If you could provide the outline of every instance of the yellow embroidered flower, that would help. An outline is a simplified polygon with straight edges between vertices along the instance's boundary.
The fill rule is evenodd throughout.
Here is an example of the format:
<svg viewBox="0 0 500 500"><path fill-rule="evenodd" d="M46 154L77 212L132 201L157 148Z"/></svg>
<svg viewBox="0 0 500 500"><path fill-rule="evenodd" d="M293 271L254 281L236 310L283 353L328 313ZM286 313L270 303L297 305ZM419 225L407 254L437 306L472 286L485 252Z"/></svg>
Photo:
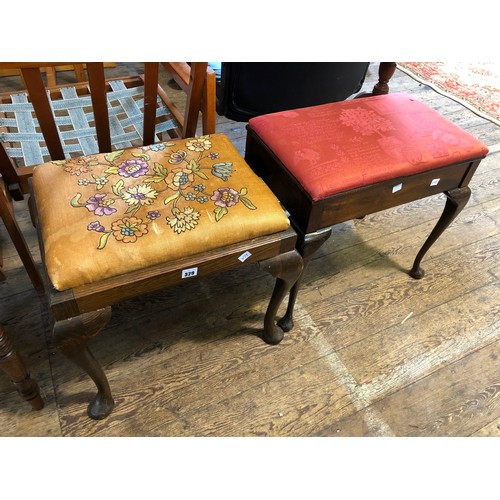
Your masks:
<svg viewBox="0 0 500 500"><path fill-rule="evenodd" d="M113 235L118 241L122 241L125 243L134 243L140 237L148 232L147 225L142 219L134 217L125 217L112 223L111 228Z"/></svg>
<svg viewBox="0 0 500 500"><path fill-rule="evenodd" d="M195 139L189 140L186 144L187 149L191 151L200 152L202 152L211 149L212 145L211 141L209 140L209 136L202 136L200 137Z"/></svg>
<svg viewBox="0 0 500 500"><path fill-rule="evenodd" d="M188 230L194 229L198 223L200 216L200 212L195 212L193 207L186 207L182 213L179 209L173 209L172 213L175 217L166 217L167 222L174 231L179 234Z"/></svg>
<svg viewBox="0 0 500 500"><path fill-rule="evenodd" d="M129 188L121 194L122 199L130 206L134 206L141 205L139 206L150 205L155 200L158 194L153 188L145 184L140 184L142 185L134 186Z"/></svg>

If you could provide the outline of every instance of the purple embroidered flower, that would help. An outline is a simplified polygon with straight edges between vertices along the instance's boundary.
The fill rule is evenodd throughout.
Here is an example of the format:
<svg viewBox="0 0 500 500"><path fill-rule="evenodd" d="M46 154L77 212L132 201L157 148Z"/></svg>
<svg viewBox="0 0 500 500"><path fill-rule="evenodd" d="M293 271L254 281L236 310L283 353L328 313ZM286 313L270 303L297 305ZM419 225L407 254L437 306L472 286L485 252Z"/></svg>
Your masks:
<svg viewBox="0 0 500 500"><path fill-rule="evenodd" d="M233 206L237 204L240 196L238 192L231 188L218 188L213 194L210 199L214 201L216 206L223 207L229 207Z"/></svg>
<svg viewBox="0 0 500 500"><path fill-rule="evenodd" d="M93 221L87 226L87 230L91 231L104 232L105 232L105 228L97 221Z"/></svg>
<svg viewBox="0 0 500 500"><path fill-rule="evenodd" d="M109 206L114 203L114 200L104 200L107 194L96 194L88 199L86 203L86 207L90 212L94 212L94 214L99 216L110 215L115 212L117 212L115 208Z"/></svg>
<svg viewBox="0 0 500 500"><path fill-rule="evenodd" d="M129 159L122 163L118 167L118 175L125 177L131 177L136 178L143 175L147 173L148 169L148 165L145 161L138 159Z"/></svg>
<svg viewBox="0 0 500 500"><path fill-rule="evenodd" d="M147 214L147 218L151 219L149 220L154 220L160 217L161 215L159 211L157 210L153 210L155 211L149 211Z"/></svg>
<svg viewBox="0 0 500 500"><path fill-rule="evenodd" d="M208 155L210 159L215 159L219 158L219 153L218 153L213 152Z"/></svg>
<svg viewBox="0 0 500 500"><path fill-rule="evenodd" d="M187 155L188 154L184 151L180 150L179 151L171 153L170 156L169 163L174 164L179 164L183 162Z"/></svg>

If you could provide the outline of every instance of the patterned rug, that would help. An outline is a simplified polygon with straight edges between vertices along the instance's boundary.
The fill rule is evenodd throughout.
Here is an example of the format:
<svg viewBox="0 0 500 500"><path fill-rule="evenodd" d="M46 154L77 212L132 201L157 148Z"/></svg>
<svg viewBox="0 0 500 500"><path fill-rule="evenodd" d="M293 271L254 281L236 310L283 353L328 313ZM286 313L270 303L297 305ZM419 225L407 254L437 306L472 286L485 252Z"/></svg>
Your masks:
<svg viewBox="0 0 500 500"><path fill-rule="evenodd" d="M421 83L430 87L437 92L458 102L480 116L500 126L500 63L456 63L434 62L399 62L396 67Z"/></svg>

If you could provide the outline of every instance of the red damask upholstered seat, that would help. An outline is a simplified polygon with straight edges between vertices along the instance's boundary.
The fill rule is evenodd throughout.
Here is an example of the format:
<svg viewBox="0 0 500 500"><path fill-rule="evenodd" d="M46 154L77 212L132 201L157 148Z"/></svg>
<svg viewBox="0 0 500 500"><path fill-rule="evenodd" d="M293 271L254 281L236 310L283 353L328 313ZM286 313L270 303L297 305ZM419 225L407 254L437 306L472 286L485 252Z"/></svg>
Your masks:
<svg viewBox="0 0 500 500"><path fill-rule="evenodd" d="M264 115L250 119L247 128L246 160L264 179L287 209L299 234L299 248L306 266L314 251L331 235L331 225L442 192L448 197L443 215L419 253L410 274L417 279L424 275L419 263L426 251L464 207L470 195L468 184L481 159L487 155L488 149L483 143L415 98L404 94L387 94ZM289 313L281 322L291 327L293 306L300 280L290 296Z"/></svg>

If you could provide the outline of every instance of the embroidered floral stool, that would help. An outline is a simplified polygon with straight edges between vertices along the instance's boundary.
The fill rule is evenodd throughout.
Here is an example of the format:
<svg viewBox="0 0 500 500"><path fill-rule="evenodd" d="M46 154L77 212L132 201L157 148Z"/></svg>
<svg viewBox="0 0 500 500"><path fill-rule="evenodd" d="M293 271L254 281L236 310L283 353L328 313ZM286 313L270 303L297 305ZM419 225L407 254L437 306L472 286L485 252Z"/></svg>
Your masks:
<svg viewBox="0 0 500 500"><path fill-rule="evenodd" d="M110 306L119 301L181 282L255 262L278 279L264 319L264 340L274 345L282 339L283 331L274 322L279 305L302 271L302 259L295 249L296 235L277 199L261 179L254 174L226 136L217 134L195 139L188 139L46 163L34 168L33 187L39 232L43 246L42 255L50 285L49 307L54 319L54 338L61 351L84 369L96 383L98 392L88 411L93 419L102 419L111 413L114 403L106 376L86 347L88 340L102 329L110 318Z"/></svg>
<svg viewBox="0 0 500 500"><path fill-rule="evenodd" d="M299 233L298 248L303 257L305 269L314 252L330 237L332 225L439 193L444 193L447 199L443 214L416 257L410 275L418 280L425 274L419 265L425 253L463 208L470 197L469 183L482 158L489 152L486 146L424 104L405 94L388 94L259 116L249 120L245 158L251 167L263 178L290 213L292 223ZM293 325L293 309L301 279L300 277L290 294L288 310L280 325L286 330Z"/></svg>

